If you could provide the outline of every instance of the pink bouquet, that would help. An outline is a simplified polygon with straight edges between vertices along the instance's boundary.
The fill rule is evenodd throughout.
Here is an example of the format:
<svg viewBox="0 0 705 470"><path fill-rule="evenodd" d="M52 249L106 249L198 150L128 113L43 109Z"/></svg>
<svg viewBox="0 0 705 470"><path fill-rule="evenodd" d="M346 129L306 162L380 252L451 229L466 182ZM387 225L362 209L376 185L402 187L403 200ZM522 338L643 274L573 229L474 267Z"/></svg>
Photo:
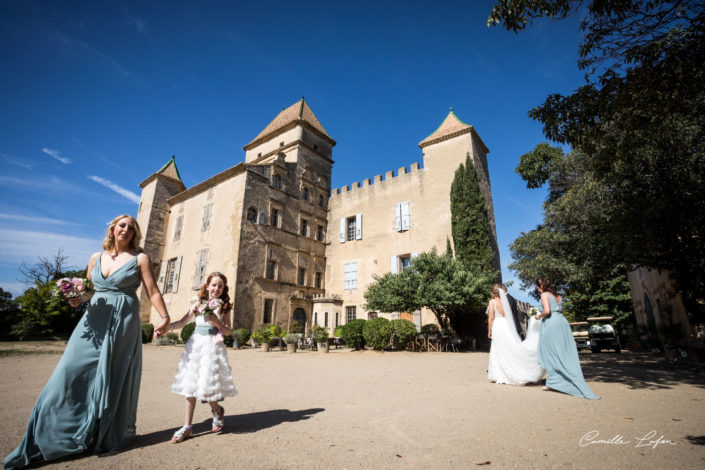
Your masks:
<svg viewBox="0 0 705 470"><path fill-rule="evenodd" d="M53 288L52 293L55 297L62 297L65 299L80 298L84 295L91 295L94 291L91 281L85 278L80 278L75 277L71 278L62 278L56 281L56 286Z"/></svg>
<svg viewBox="0 0 705 470"><path fill-rule="evenodd" d="M202 302L196 309L196 315L202 315L205 319L209 314L214 312L223 302L221 299L210 299Z"/></svg>

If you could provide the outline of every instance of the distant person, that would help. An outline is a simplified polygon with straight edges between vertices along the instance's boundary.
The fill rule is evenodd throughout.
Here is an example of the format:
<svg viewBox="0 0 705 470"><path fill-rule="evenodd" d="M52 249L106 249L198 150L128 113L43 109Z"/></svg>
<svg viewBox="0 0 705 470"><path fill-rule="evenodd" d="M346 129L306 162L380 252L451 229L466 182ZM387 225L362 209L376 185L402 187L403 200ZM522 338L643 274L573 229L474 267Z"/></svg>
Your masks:
<svg viewBox="0 0 705 470"><path fill-rule="evenodd" d="M196 327L187 344L181 358L172 388L172 392L186 397L185 425L178 429L170 440L174 443L179 443L190 437L192 430L192 422L197 399L204 403L208 401L212 414L212 432L220 432L224 425L224 408L218 403L226 397L238 395L233 380L222 335L231 335L229 314L232 307L228 292L227 279L222 273L214 272L209 275L200 290L199 300L192 305L186 315L180 320L172 323L171 328L180 328L195 319Z"/></svg>
<svg viewBox="0 0 705 470"><path fill-rule="evenodd" d="M506 295L514 322L517 332L522 339L523 339L525 335L522 323L519 318L518 308L516 299L509 293L505 284L501 284L502 289Z"/></svg>
<svg viewBox="0 0 705 470"><path fill-rule="evenodd" d="M538 354L539 363L546 369L547 380L544 390L554 390L579 397L591 399L599 399L588 386L584 380L575 343L569 323L563 315L561 308L562 298L547 278L540 278L534 283L541 294L541 303L544 310L535 316L537 320L541 320Z"/></svg>
<svg viewBox="0 0 705 470"><path fill-rule="evenodd" d="M104 251L93 254L88 262L87 277L94 284L95 291L85 312L72 333L62 357L40 395L30 416L26 432L20 444L3 462L4 469L22 468L37 460L50 460L82 452L89 448L96 453L112 451L122 448L135 438L137 406L142 368L142 338L139 301L135 290L142 285L163 321L154 330L161 335L169 326L169 316L161 294L154 280L151 260L139 247L141 233L136 220L128 215L121 215L110 221L103 244ZM68 302L76 308L85 299L73 298Z"/></svg>
<svg viewBox="0 0 705 470"><path fill-rule="evenodd" d="M532 382L540 382L545 372L540 366L537 358L538 342L538 322L532 320L526 339L523 343L513 323L513 319L506 295L499 284L494 284L490 290L491 298L488 307L488 336L491 340L491 346L488 365L488 379L499 384L522 385Z"/></svg>

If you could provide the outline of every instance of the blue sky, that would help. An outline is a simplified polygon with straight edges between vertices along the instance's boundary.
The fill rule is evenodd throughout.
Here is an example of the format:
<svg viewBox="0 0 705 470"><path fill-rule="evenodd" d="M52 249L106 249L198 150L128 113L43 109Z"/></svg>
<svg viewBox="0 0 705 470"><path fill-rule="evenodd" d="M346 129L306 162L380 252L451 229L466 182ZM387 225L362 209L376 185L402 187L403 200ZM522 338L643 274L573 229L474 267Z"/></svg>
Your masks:
<svg viewBox="0 0 705 470"><path fill-rule="evenodd" d="M569 93L584 82L576 63L580 36L577 17L554 23L543 20L519 35L485 25L492 1L385 2L381 1L336 2L136 1L64 1L0 0L0 287L17 295L25 288L17 281L20 262L34 263L37 256L52 256L62 247L71 266L85 266L90 253L99 251L107 220L121 213L136 214L141 182L174 156L187 188L244 160L244 147L281 111L304 96L327 132L335 139L333 189L423 160L418 143L434 131L452 107L460 119L474 126L490 150L488 158L504 281L515 277L506 267L511 260L507 246L523 231L531 230L541 221L544 190L528 190L514 171L520 156L544 140L539 124L527 118L527 110L542 103L549 93ZM516 285L509 290L521 299L530 300Z"/></svg>

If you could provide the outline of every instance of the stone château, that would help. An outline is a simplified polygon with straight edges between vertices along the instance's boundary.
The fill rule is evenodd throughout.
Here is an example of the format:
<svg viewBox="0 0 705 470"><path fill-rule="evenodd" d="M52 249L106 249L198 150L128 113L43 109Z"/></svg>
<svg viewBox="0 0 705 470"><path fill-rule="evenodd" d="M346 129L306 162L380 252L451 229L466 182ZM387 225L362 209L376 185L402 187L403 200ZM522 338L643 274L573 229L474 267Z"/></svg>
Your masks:
<svg viewBox="0 0 705 470"><path fill-rule="evenodd" d="M140 184L142 191L137 219L144 233L143 248L155 262L159 286L172 316L178 318L186 311L209 272L220 271L227 277L233 306L233 326L256 329L265 324L278 324L287 329L295 319L308 331L315 324L333 329L355 318L370 319L379 313L364 310L364 291L375 275L405 270L417 253L435 248L442 253L451 237L450 188L456 169L469 155L475 166L487 205L496 265L499 269L496 233L487 162L488 149L472 125L464 124L452 110L434 132L418 144L423 153L423 168L417 163L340 188L331 189L334 142L303 98L283 111L244 148L246 160L188 189L181 180L174 158ZM387 313L388 318L408 318L418 326L436 321L431 311ZM142 299L143 320L157 319L146 299Z"/></svg>

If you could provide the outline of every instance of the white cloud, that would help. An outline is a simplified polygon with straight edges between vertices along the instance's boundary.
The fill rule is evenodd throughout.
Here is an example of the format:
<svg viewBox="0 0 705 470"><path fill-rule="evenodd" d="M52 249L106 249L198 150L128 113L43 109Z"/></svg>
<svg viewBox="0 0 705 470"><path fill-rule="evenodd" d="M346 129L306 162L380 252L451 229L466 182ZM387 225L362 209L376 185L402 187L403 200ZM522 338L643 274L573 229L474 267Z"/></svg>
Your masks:
<svg viewBox="0 0 705 470"><path fill-rule="evenodd" d="M21 222L35 223L42 224L67 225L81 225L75 223L57 219L43 217L27 216L20 215L14 214L0 213L0 219L11 220Z"/></svg>
<svg viewBox="0 0 705 470"><path fill-rule="evenodd" d="M80 52L88 52L108 63L124 76L134 78L142 81L140 78L124 67L113 58L97 49L82 41L69 37L58 32L56 32L56 36L65 46L76 49Z"/></svg>
<svg viewBox="0 0 705 470"><path fill-rule="evenodd" d="M60 162L67 165L71 163L70 159L62 156L61 154L62 153L57 150L46 148L42 148L41 151L48 155Z"/></svg>
<svg viewBox="0 0 705 470"><path fill-rule="evenodd" d="M0 185L17 186L23 187L23 190L29 190L36 191L40 190L45 192L49 190L52 190L64 192L74 192L81 191L81 189L74 185L64 181L54 176L47 177L38 174L35 178L23 178L0 176Z"/></svg>
<svg viewBox="0 0 705 470"><path fill-rule="evenodd" d="M98 176L90 176L86 176L93 181L102 185L112 190L121 195L127 199L137 204L140 202L140 196L135 193L124 188L110 181L105 179Z"/></svg>
<svg viewBox="0 0 705 470"><path fill-rule="evenodd" d="M38 257L52 257L58 253L59 249L63 249L63 255L68 257L66 266L82 266L86 265L91 254L101 249L101 240L60 234L56 233L5 229L0 228L0 262L18 264L24 261L30 264L35 263Z"/></svg>
<svg viewBox="0 0 705 470"><path fill-rule="evenodd" d="M32 167L30 163L17 157L3 153L0 153L0 154L3 158L5 160L11 164L18 166L27 170L32 170Z"/></svg>

